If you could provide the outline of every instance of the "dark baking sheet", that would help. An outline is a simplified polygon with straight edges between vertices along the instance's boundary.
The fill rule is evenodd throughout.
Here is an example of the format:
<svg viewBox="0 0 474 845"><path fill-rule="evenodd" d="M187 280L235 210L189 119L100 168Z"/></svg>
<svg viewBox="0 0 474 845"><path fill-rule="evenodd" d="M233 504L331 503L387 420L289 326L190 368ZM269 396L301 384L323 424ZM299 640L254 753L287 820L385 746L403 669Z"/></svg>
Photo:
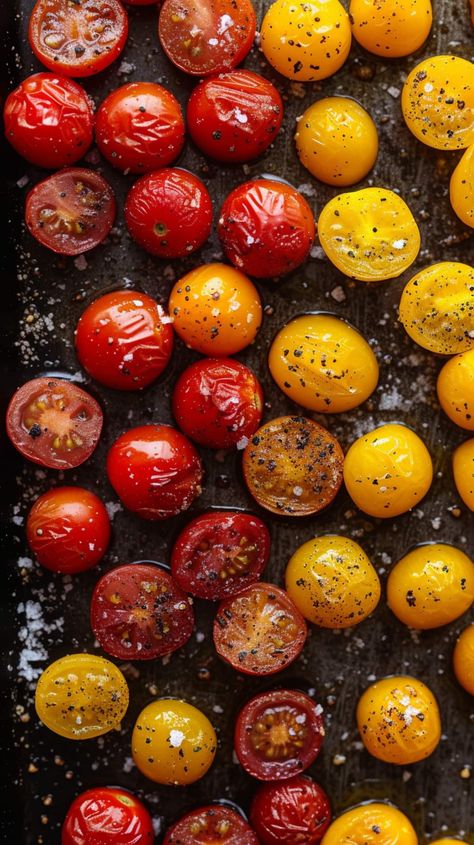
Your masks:
<svg viewBox="0 0 474 845"><path fill-rule="evenodd" d="M382 602L372 618L351 631L335 632L313 629L301 660L273 679L259 680L238 675L215 656L210 633L213 605L197 602L196 634L185 648L165 662L137 663L127 671L132 700L121 731L84 744L65 741L38 724L32 703L36 674L52 660L71 651L97 651L88 623L89 595L100 573L116 564L139 559L166 561L176 532L191 516L208 507L235 506L255 509L242 484L238 455L202 452L207 474L203 494L188 514L162 524L145 523L120 509L103 471L107 448L122 429L150 420L171 422L169 396L178 373L196 356L177 342L172 364L162 379L141 395L118 394L84 380L88 390L99 396L107 417L103 436L94 457L66 479L97 491L113 510L113 545L99 569L69 581L31 564L21 525L33 498L64 477L24 463L1 436L2 494L5 505L2 608L5 710L2 718L4 793L8 798L1 842L23 845L60 843L59 827L70 802L79 791L96 784L121 784L145 799L161 830L184 811L214 799L230 799L246 809L255 786L232 758L232 729L236 712L249 695L270 686L296 684L312 690L325 708L328 732L323 752L309 771L330 794L335 812L363 799L386 798L395 801L413 820L422 839L447 830L473 843L472 781L460 774L473 759L473 701L455 682L449 661L453 645L467 618L439 630L414 635L395 620ZM351 414L318 418L347 445L359 434L384 421L401 420L413 426L427 442L436 464L436 478L430 493L417 510L395 520L377 521L358 512L343 491L329 510L316 518L299 521L263 515L271 529L273 544L267 579L280 583L289 554L317 532L341 532L362 542L383 578L392 562L417 541L448 540L473 553L473 520L454 492L449 453L465 436L440 414L433 389L441 361L413 345L397 322L397 302L406 277L377 286L351 283L330 265L316 245L309 263L279 284L259 284L266 310L263 329L255 344L238 357L256 370L266 390L266 419L297 408L271 384L266 364L267 345L277 329L290 317L305 310L329 310L352 321L373 343L381 365L380 385L371 400ZM450 51L470 58L472 32L466 0L434 0L436 25L424 50L414 58L386 63L354 47L344 70L322 84L294 85L275 74L255 47L244 64L277 81L287 105L284 126L275 146L259 162L230 168L208 161L188 142L179 163L204 178L217 208L229 188L254 175L268 173L283 176L301 189L316 212L338 191L316 183L297 161L292 140L295 118L318 96L337 93L353 95L369 109L379 128L381 147L376 167L365 182L400 190L418 219L424 241L415 269L436 260L472 260L474 243L450 209L447 184L458 155L433 152L415 141L401 120L399 95L405 74L423 55ZM27 191L43 174L3 150L2 231L1 369L3 402L18 384L47 370L82 378L72 344L74 324L87 303L106 290L133 285L165 302L173 280L198 263L222 258L216 236L196 255L172 264L150 258L130 241L123 224L123 198L132 180L115 171L93 153L86 158L110 180L118 196L120 212L112 237L80 262L54 257L26 235L20 209ZM400 769L376 761L360 748L354 720L355 699L375 676L401 672L411 673L427 682L441 701L444 737L436 753L426 762ZM218 729L220 742L215 764L205 779L186 789L160 788L144 778L130 764L130 730L139 711L155 694L183 696L205 710ZM184 105L194 81L174 69L163 56L156 35L156 7L130 8L131 37L120 61L84 85L98 103L109 90L127 81L155 80L171 88ZM3 36L2 93L40 66L32 57L25 35L33 0L4 0L0 9ZM460 506L461 516L453 517L450 506Z"/></svg>

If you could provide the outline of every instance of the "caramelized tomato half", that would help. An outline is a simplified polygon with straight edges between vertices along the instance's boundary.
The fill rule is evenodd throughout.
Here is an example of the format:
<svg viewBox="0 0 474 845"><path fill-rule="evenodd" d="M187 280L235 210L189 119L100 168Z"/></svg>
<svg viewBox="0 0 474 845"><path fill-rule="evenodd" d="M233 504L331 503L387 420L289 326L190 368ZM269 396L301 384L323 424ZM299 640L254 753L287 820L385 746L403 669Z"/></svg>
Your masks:
<svg viewBox="0 0 474 845"><path fill-rule="evenodd" d="M242 816L229 807L221 806L216 804L192 811L177 821L166 833L163 845L259 845L256 835Z"/></svg>

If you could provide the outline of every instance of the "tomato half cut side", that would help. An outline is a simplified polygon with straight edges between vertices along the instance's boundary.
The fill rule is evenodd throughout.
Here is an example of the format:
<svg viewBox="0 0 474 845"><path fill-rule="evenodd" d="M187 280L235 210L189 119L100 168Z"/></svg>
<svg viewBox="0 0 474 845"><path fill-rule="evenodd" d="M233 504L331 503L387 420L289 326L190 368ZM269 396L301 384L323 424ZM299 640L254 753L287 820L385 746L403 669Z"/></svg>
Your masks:
<svg viewBox="0 0 474 845"><path fill-rule="evenodd" d="M7 433L14 446L25 458L43 466L56 469L68 469L76 467L88 459L96 447L102 430L103 418L102 410L96 400L88 393L70 381L63 379L43 377L28 381L18 389L11 399L7 410L6 421Z"/></svg>
<svg viewBox="0 0 474 845"><path fill-rule="evenodd" d="M218 609L214 624L214 641L218 654L238 671L251 675L268 675L280 671L293 662L299 655L303 648L307 634L306 622L284 590L272 584L266 583L257 583L246 587L235 596L222 602Z"/></svg>
<svg viewBox="0 0 474 845"><path fill-rule="evenodd" d="M166 833L163 845L218 845L260 845L257 837L243 817L230 808L216 804L192 811L177 821Z"/></svg>

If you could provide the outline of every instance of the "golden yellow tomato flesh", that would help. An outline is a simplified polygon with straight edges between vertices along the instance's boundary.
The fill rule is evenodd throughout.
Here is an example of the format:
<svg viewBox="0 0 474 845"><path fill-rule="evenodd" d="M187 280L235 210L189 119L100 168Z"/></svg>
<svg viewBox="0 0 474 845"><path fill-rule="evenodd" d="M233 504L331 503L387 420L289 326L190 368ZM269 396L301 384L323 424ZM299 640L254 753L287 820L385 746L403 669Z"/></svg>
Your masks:
<svg viewBox="0 0 474 845"><path fill-rule="evenodd" d="M375 802L361 805L353 808L344 813L332 822L322 840L320 845L418 845L418 838L410 821L400 810L388 804Z"/></svg>
<svg viewBox="0 0 474 845"><path fill-rule="evenodd" d="M469 693L474 696L474 623L466 628L461 634L456 643L453 655L453 666L456 677L461 686Z"/></svg>
<svg viewBox="0 0 474 845"><path fill-rule="evenodd" d="M444 411L451 420L463 429L474 431L474 348L448 360L439 373L437 384L437 392L439 401Z"/></svg>
<svg viewBox="0 0 474 845"><path fill-rule="evenodd" d="M474 228L474 143L464 151L464 153L452 174L450 181L450 201L453 209L462 222L469 227Z"/></svg>
<svg viewBox="0 0 474 845"><path fill-rule="evenodd" d="M453 474L456 487L459 494L465 505L472 511L474 511L474 437L461 444L455 451L453 455Z"/></svg>
<svg viewBox="0 0 474 845"><path fill-rule="evenodd" d="M367 50L377 55L392 58L407 56L419 49L428 37L432 23L432 9L431 0L351 0L349 11L352 24L352 32L357 41Z"/></svg>

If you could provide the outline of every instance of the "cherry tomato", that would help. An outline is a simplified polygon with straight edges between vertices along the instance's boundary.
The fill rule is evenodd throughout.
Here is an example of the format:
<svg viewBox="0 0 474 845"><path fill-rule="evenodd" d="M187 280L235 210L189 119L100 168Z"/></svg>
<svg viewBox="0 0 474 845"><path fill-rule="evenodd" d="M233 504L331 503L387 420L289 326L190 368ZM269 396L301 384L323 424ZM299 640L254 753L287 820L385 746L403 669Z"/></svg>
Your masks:
<svg viewBox="0 0 474 845"><path fill-rule="evenodd" d="M464 153L452 174L450 182L450 200L452 207L456 214L463 223L469 227L474 228L474 142Z"/></svg>
<svg viewBox="0 0 474 845"><path fill-rule="evenodd" d="M95 787L84 792L75 799L69 809L62 828L61 845L151 845L154 841L154 834L151 816L141 801L128 791L115 787Z"/></svg>
<svg viewBox="0 0 474 845"><path fill-rule="evenodd" d="M193 445L181 433L169 426L157 424L141 426L130 430L119 436L110 449L107 460L107 471L110 482L126 508L136 513L143 518L153 520L167 519L189 508L192 502L201 492L202 467L199 456Z"/></svg>
<svg viewBox="0 0 474 845"><path fill-rule="evenodd" d="M468 509L474 512L474 437L458 446L453 455L453 472L455 484L459 495Z"/></svg>
<svg viewBox="0 0 474 845"><path fill-rule="evenodd" d="M125 84L109 94L101 104L96 117L96 139L100 152L114 167L128 172L139 173L168 165L177 158L184 145L185 135L184 121L180 105L172 93L160 85L146 82Z"/></svg>
<svg viewBox="0 0 474 845"><path fill-rule="evenodd" d="M447 838L443 838L432 842L432 845L469 845L465 840L461 840L458 838L454 839L449 837Z"/></svg>
<svg viewBox="0 0 474 845"><path fill-rule="evenodd" d="M281 126L283 118L283 102L277 89L265 78L249 70L234 70L200 82L192 92L187 108L187 122L189 134L194 142L206 155L219 161L240 163L249 161L261 155L274 140Z"/></svg>
<svg viewBox="0 0 474 845"><path fill-rule="evenodd" d="M31 15L29 25L29 40L32 51L41 63L54 72L60 72L67 76L84 77L100 72L111 64L121 53L126 43L128 32L128 15L119 0L41 0L37 0Z"/></svg>
<svg viewBox="0 0 474 845"><path fill-rule="evenodd" d="M259 845L256 835L240 814L228 807L216 804L200 808L189 813L172 825L166 833L163 845Z"/></svg>
<svg viewBox="0 0 474 845"><path fill-rule="evenodd" d="M459 637L454 648L453 659L453 666L456 677L461 686L469 693L474 696L474 623L469 625L464 630Z"/></svg>
<svg viewBox="0 0 474 845"><path fill-rule="evenodd" d="M108 387L123 390L140 390L152 383L164 371L170 360L173 348L174 336L170 319L159 304L150 297L139 292L126 290L108 293L91 303L83 313L77 325L75 339L77 355L82 366L95 379Z"/></svg>
<svg viewBox="0 0 474 845"><path fill-rule="evenodd" d="M235 595L246 585L258 580L268 562L270 550L270 535L264 523L256 517L242 512L218 511L211 511L195 518L181 532L173 548L171 560L172 573L175 580L184 591L203 599L218 600Z"/></svg>
<svg viewBox="0 0 474 845"><path fill-rule="evenodd" d="M55 173L33 187L27 196L25 208L25 220L31 234L44 246L56 253L71 256L77 255L93 249L107 237L112 227L116 211L116 205L112 188L101 175L94 171L81 168L68 168Z"/></svg>
<svg viewBox="0 0 474 845"><path fill-rule="evenodd" d="M437 393L440 404L444 411L451 420L463 429L474 431L474 348L449 359L445 364L439 374L437 382Z"/></svg>
<svg viewBox="0 0 474 845"><path fill-rule="evenodd" d="M123 0L121 1L125 3L128 5L156 5L159 0Z"/></svg>
<svg viewBox="0 0 474 845"><path fill-rule="evenodd" d="M101 500L93 493L80 487L57 487L43 494L36 500L28 515L26 522L26 534L28 544L41 565L55 572L74 574L87 570L96 565L103 557L108 547L110 536L110 522L107 511Z"/></svg>
<svg viewBox="0 0 474 845"><path fill-rule="evenodd" d="M426 758L432 754L441 739L441 726L439 710L435 697L429 688L419 680L406 676L393 676L378 681L368 687L360 698L357 707L357 723L361 738L368 752L373 756L385 762L400 765L408 765Z"/></svg>
<svg viewBox="0 0 474 845"><path fill-rule="evenodd" d="M256 792L250 811L250 821L256 832L262 845L318 845L331 820L331 811L329 799L324 790L310 778L305 776L297 776L282 782L264 784Z"/></svg>
<svg viewBox="0 0 474 845"><path fill-rule="evenodd" d="M249 491L259 505L277 514L292 516L305 516L319 512L333 501L342 483L343 452L337 439L319 424L307 418L286 416L275 419L265 424L257 431L244 451L243 460L243 474Z"/></svg>
<svg viewBox="0 0 474 845"><path fill-rule="evenodd" d="M218 223L217 231L227 257L232 263L245 273L259 278L277 276L288 273L302 264L309 254L315 235L315 224L311 209L302 195L292 187L281 182L267 179L256 179L238 186L230 193L223 204Z"/></svg>
<svg viewBox="0 0 474 845"><path fill-rule="evenodd" d="M388 0L388 2L375 3L371 0L351 0L349 10L353 36L366 50L379 56L394 58L410 55L421 47L429 35L432 23L432 9L431 0Z"/></svg>
<svg viewBox="0 0 474 845"><path fill-rule="evenodd" d="M188 255L201 247L209 237L212 226L212 203L208 190L202 181L191 173L177 168L166 168L143 176L133 185L127 196L125 207L125 218L128 229L134 240L149 253L164 258L176 258Z"/></svg>
<svg viewBox="0 0 474 845"><path fill-rule="evenodd" d="M17 152L30 162L41 167L54 169L73 164L83 156L92 144L94 123L93 104L88 95L80 85L69 79L50 73L37 73L24 80L6 99L4 113L5 136Z"/></svg>
<svg viewBox="0 0 474 845"><path fill-rule="evenodd" d="M92 396L68 380L53 378L37 378L27 382L18 389L11 399L7 410L6 423L8 436L17 450L26 458L42 466L57 469L70 469L78 466L88 459L96 447L102 430L103 416L100 406Z"/></svg>
<svg viewBox="0 0 474 845"><path fill-rule="evenodd" d="M254 373L241 363L230 359L218 358L200 360L190 365L180 376L175 386L172 401L173 413L178 424L187 436L201 445L217 449L229 449L235 446L244 447L256 430L261 420L263 409L263 393L259 382Z"/></svg>
<svg viewBox="0 0 474 845"><path fill-rule="evenodd" d="M253 43L256 31L256 16L251 0L208 0L164 0L160 13L158 32L161 44L169 59L179 68L187 73L201 77L219 73L235 67L245 58Z"/></svg>
<svg viewBox="0 0 474 845"><path fill-rule="evenodd" d="M409 819L397 808L388 804L375 802L361 805L345 812L332 823L322 841L321 845L396 845L418 845L419 840Z"/></svg>
<svg viewBox="0 0 474 845"><path fill-rule="evenodd" d="M214 623L214 641L218 654L238 671L251 675L269 675L280 671L297 659L303 648L307 634L307 627L305 621L285 591L275 585L266 583L256 583L245 587L238 594L223 601L218 609Z"/></svg>

